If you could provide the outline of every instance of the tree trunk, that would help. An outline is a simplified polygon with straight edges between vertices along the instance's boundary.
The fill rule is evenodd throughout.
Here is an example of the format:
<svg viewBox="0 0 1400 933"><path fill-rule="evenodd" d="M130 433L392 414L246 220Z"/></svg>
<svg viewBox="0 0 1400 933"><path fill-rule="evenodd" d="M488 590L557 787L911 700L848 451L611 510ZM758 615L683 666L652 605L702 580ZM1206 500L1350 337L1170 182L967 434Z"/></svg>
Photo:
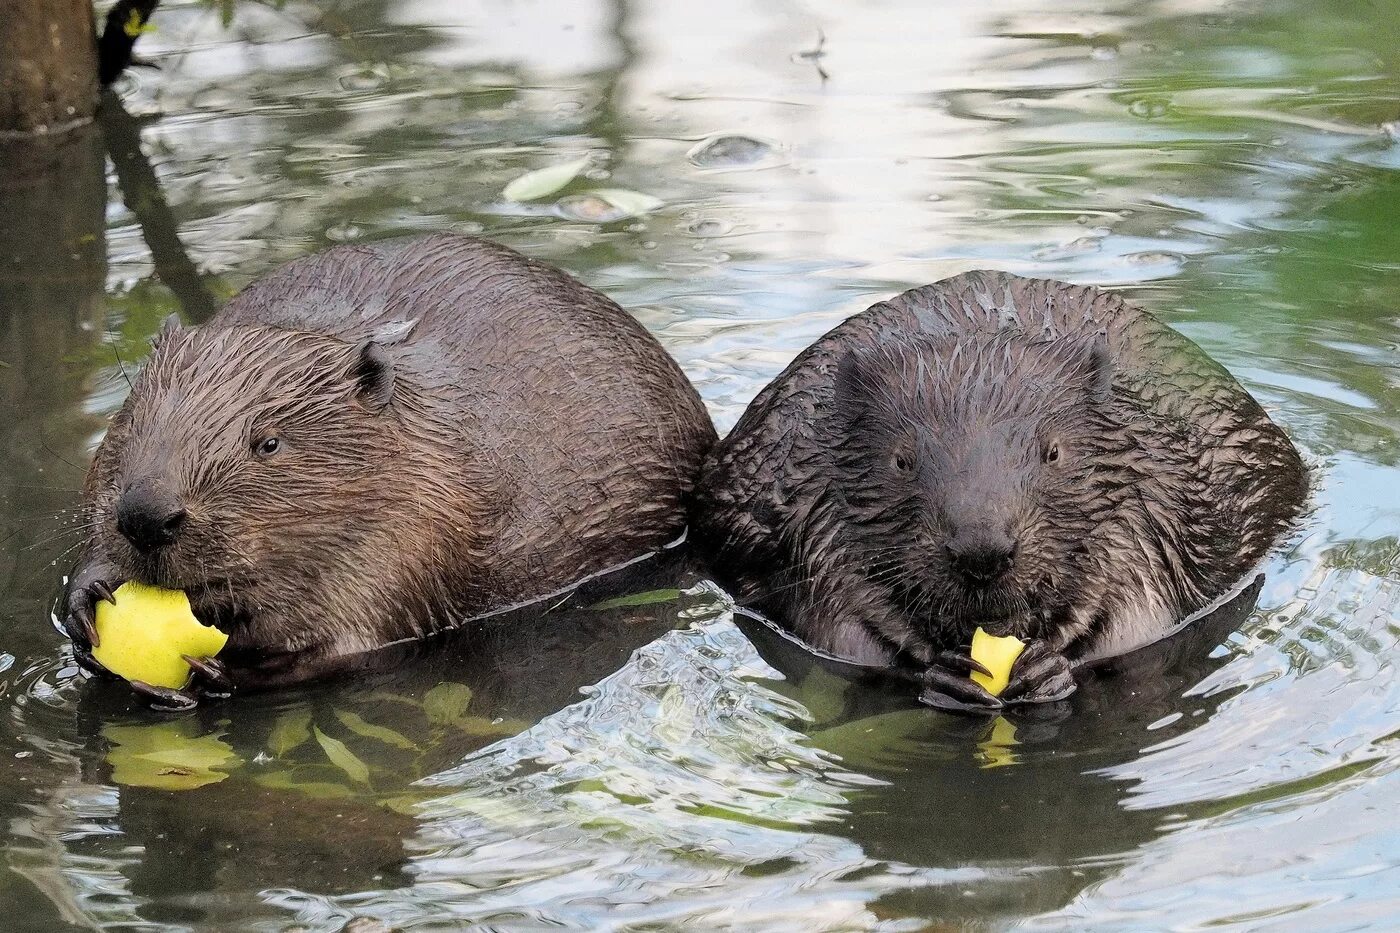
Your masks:
<svg viewBox="0 0 1400 933"><path fill-rule="evenodd" d="M0 132L38 133L59 131L92 119L98 100L98 63L91 0L3 0L3 21L0 25Z"/></svg>

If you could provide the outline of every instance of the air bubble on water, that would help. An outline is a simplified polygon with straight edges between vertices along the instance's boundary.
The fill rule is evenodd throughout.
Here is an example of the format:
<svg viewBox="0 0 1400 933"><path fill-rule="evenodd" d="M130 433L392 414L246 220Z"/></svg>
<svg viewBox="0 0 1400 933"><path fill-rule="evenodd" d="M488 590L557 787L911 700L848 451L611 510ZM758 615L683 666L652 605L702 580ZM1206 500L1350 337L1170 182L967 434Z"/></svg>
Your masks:
<svg viewBox="0 0 1400 933"><path fill-rule="evenodd" d="M704 168L727 168L753 166L767 161L775 156L778 146L765 140L743 135L728 134L712 136L693 147L686 155L692 164Z"/></svg>
<svg viewBox="0 0 1400 933"><path fill-rule="evenodd" d="M363 234L361 228L349 222L334 225L326 229L325 236L329 239L336 242L345 242L357 239Z"/></svg>
<svg viewBox="0 0 1400 933"><path fill-rule="evenodd" d="M733 227L729 224L720 220L707 219L697 221L689 225L687 232L693 236L706 237L714 237L726 235Z"/></svg>
<svg viewBox="0 0 1400 933"><path fill-rule="evenodd" d="M1149 119L1154 119L1162 117L1168 114L1170 110L1170 101L1165 98L1157 97L1149 97L1136 99L1128 106L1129 113L1140 118Z"/></svg>
<svg viewBox="0 0 1400 933"><path fill-rule="evenodd" d="M373 65L363 66L341 74L337 80L342 89L350 91L365 91L378 89L387 83L390 78L390 73L386 64L378 63Z"/></svg>

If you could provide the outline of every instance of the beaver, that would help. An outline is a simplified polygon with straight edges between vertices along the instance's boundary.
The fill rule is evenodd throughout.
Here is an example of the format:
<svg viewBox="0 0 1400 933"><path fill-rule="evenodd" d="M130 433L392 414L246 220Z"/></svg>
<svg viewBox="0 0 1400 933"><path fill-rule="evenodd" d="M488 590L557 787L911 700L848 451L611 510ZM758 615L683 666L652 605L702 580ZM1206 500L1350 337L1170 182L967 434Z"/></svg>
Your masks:
<svg viewBox="0 0 1400 933"><path fill-rule="evenodd" d="M686 502L716 433L695 389L653 336L611 300L547 265L481 239L442 234L362 245L344 245L291 262L244 289L202 327L165 327L94 456L82 497L89 537L67 588L60 615L84 667L99 668L90 655L95 603L128 579L187 592L196 616L231 636L218 661L195 659L196 688L180 693L137 685L138 690L165 704L187 705L196 694L289 683L335 668L335 660L398 640L418 638L482 613L535 599L666 544L685 529Z"/></svg>
<svg viewBox="0 0 1400 933"><path fill-rule="evenodd" d="M1296 449L1247 391L1189 340L1116 295L1093 288L980 270L914 289L847 319L798 356L756 399L708 458L694 502L692 535L735 596L818 650L852 661L909 672L930 705L963 709L1060 700L1074 690L1072 666L1149 644L1229 592L1251 571L1299 513L1308 491L1307 471ZM968 680L970 635L977 626L1028 641L1001 699Z"/></svg>

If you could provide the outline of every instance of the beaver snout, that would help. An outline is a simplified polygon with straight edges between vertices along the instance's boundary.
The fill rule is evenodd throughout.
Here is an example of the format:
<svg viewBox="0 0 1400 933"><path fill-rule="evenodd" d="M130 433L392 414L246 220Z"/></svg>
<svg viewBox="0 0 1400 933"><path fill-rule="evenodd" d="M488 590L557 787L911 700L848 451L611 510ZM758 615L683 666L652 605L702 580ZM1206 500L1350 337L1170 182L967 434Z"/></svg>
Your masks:
<svg viewBox="0 0 1400 933"><path fill-rule="evenodd" d="M986 532L962 533L954 537L945 547L950 566L962 578L966 585L975 588L989 587L1008 574L1014 563L1017 551L1017 544L1009 535Z"/></svg>
<svg viewBox="0 0 1400 933"><path fill-rule="evenodd" d="M119 498L115 511L117 530L142 554L150 554L175 542L186 518L186 510L173 494L157 485L149 483L138 483L126 489Z"/></svg>

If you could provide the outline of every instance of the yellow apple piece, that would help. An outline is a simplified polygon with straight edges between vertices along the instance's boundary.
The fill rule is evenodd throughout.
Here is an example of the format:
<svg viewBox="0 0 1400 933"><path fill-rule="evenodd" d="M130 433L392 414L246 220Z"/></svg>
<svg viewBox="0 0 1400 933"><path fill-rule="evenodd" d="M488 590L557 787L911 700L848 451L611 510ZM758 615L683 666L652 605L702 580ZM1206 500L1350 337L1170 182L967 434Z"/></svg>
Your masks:
<svg viewBox="0 0 1400 933"><path fill-rule="evenodd" d="M1008 684L1012 666L1025 648L1024 642L1014 636L994 637L978 626L972 637L970 654L973 660L978 662L991 672L991 677L975 670L970 678L994 696L1000 696Z"/></svg>
<svg viewBox="0 0 1400 933"><path fill-rule="evenodd" d="M96 627L99 643L92 651L93 657L111 672L130 681L141 681L155 686L180 689L188 682L191 670L181 655L199 658L213 657L226 644L228 636L217 629L197 622L185 593L129 582L114 591L115 604L99 601L96 607Z"/></svg>

